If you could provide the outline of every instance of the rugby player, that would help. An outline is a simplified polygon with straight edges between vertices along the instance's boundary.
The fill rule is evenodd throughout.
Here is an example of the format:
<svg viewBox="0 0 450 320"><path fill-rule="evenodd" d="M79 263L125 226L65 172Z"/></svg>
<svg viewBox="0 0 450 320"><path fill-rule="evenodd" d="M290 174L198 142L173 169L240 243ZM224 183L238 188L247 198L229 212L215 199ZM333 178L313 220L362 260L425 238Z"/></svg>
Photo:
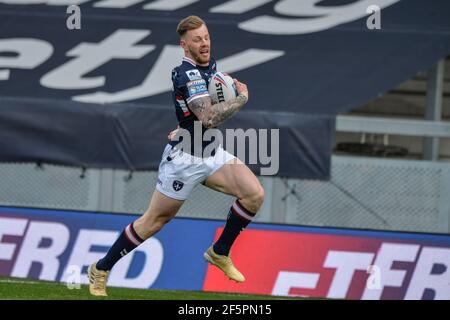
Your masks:
<svg viewBox="0 0 450 320"><path fill-rule="evenodd" d="M106 296L106 286L109 273L117 261L163 228L176 214L195 186L201 183L207 187L238 198L230 208L225 226L219 238L204 254L205 259L222 270L227 277L238 282L245 282L245 277L234 265L230 257L230 250L241 231L248 225L260 208L264 199L264 191L258 179L244 163L223 149L221 145L215 146L211 155L198 154L195 150L204 150L211 142L201 142L201 146L196 144L196 139L191 138L192 149L188 151L177 148L180 141L174 140L170 141L165 148L159 168L157 184L148 208L144 214L126 227L104 257L89 267L90 293L97 296ZM184 55L181 64L172 70L173 98L179 128L186 130L194 137L194 122L200 121L203 134L208 128L215 128L237 113L247 103L249 96L247 86L234 78L237 97L222 103L213 103L208 91L208 85L211 77L216 71L216 62L211 56L211 40L206 23L198 16L189 16L179 22L177 29ZM194 161L199 158L203 161ZM175 134L168 135L173 138Z"/></svg>

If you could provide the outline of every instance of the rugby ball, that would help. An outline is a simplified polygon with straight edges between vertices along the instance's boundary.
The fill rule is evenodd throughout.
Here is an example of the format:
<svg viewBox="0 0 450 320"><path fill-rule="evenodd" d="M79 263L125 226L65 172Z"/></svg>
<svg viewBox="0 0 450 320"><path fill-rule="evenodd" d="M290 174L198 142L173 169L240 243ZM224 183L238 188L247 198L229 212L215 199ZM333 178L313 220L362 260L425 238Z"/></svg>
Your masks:
<svg viewBox="0 0 450 320"><path fill-rule="evenodd" d="M216 72L211 78L208 86L208 90L211 98L214 104L227 101L237 97L237 92L236 87L232 78L228 75L222 72Z"/></svg>

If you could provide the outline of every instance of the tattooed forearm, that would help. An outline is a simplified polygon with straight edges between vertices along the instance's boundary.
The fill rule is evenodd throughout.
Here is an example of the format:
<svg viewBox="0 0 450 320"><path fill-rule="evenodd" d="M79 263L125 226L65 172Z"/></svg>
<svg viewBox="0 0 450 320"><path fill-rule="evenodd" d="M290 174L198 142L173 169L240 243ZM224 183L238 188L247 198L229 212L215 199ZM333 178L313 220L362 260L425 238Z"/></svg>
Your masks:
<svg viewBox="0 0 450 320"><path fill-rule="evenodd" d="M212 104L210 97L196 99L189 104L189 107L191 110L203 124L206 128L213 128L218 126L231 117L241 109L246 103L248 99L246 95L240 94L235 98L226 102Z"/></svg>

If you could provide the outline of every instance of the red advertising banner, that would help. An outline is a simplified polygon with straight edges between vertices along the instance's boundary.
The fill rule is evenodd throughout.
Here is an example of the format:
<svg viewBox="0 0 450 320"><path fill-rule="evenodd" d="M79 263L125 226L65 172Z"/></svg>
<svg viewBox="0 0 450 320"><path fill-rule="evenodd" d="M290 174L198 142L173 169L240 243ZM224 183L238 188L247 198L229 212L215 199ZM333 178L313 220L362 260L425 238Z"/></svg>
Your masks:
<svg viewBox="0 0 450 320"><path fill-rule="evenodd" d="M230 281L215 267L208 266L203 289L207 291L242 292L248 293L265 294L355 299L450 299L450 244L432 240L418 241L404 236L402 239L346 235L342 234L301 233L285 231L257 230L246 230L241 235L232 252L232 258L237 268L241 270L246 277L246 281L240 284ZM220 227L216 233L216 239L221 231Z"/></svg>

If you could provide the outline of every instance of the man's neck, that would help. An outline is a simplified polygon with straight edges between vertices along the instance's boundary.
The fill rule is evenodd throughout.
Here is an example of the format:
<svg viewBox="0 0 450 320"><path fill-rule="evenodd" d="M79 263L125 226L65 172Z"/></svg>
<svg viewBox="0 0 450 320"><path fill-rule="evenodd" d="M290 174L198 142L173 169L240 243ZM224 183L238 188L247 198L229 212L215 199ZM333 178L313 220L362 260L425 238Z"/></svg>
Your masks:
<svg viewBox="0 0 450 320"><path fill-rule="evenodd" d="M203 67L207 67L209 66L209 62L207 63L201 64L199 63L191 57L187 55L183 57L185 58L184 59L188 61L189 62L194 65Z"/></svg>

